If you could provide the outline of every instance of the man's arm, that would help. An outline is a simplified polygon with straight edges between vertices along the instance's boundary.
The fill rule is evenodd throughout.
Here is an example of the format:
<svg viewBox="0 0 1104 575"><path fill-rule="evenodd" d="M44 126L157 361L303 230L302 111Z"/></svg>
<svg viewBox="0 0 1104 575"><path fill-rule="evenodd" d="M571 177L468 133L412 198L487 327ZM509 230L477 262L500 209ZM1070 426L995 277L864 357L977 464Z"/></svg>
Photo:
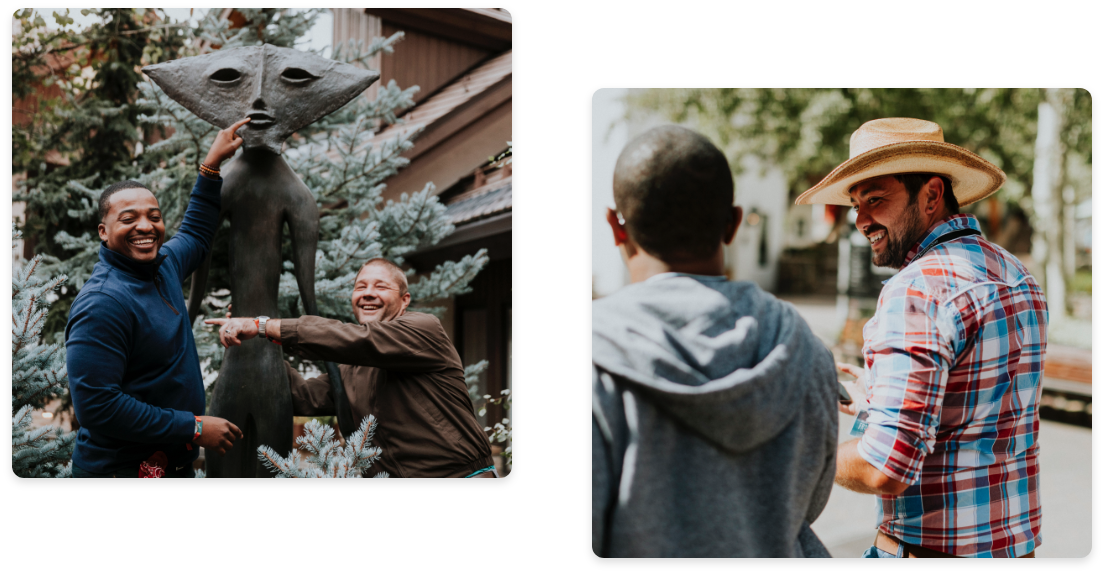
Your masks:
<svg viewBox="0 0 1104 575"><path fill-rule="evenodd" d="M276 339L295 353L312 360L336 362L340 364L366 366L405 372L424 372L442 369L449 365L448 357L443 351L444 346L451 346L439 321L425 314L404 314L393 320L381 322L371 322L367 325L356 325L314 316L305 316L295 319L269 319L266 324L266 336ZM259 336L256 318L215 318L204 322L213 325L220 325L220 340L225 347L239 345L242 341Z"/></svg>
<svg viewBox="0 0 1104 575"><path fill-rule="evenodd" d="M925 458L934 448L949 370L953 364L962 324L955 308L942 305L928 293L929 287L921 279L890 284L882 294L878 312L868 325L867 347L869 385L867 427L861 438L842 444L837 451L837 483L846 488L866 493L899 494L917 481Z"/></svg>
<svg viewBox="0 0 1104 575"><path fill-rule="evenodd" d="M161 247L162 253L177 262L177 272L181 282L199 267L210 250L218 226L221 200L221 180L214 180L199 174L191 193L188 206L180 227L172 238Z"/></svg>
<svg viewBox="0 0 1104 575"><path fill-rule="evenodd" d="M304 316L297 319L285 319L279 322L279 338L285 346L308 358L348 365L371 366L389 370L409 372L426 372L440 370L450 365L443 348L451 345L441 325L433 316L421 314L405 314L389 321L371 322L366 325L356 325L314 316Z"/></svg>
<svg viewBox="0 0 1104 575"><path fill-rule="evenodd" d="M897 481L889 477L877 469L865 460L858 454L857 447L859 438L839 445L837 452L835 483L847 489L860 493L886 495L899 495L907 489L908 484Z"/></svg>
<svg viewBox="0 0 1104 575"><path fill-rule="evenodd" d="M176 234L161 248L166 250L167 255L175 257L179 261L178 270L181 281L198 268L211 248L213 238L218 226L221 201L221 179L201 175L197 176L182 223ZM236 135L235 131L251 119L246 118L219 132L214 141L203 163L217 171L224 161L232 157L243 141L241 137Z"/></svg>
<svg viewBox="0 0 1104 575"><path fill-rule="evenodd" d="M328 416L335 415L336 410L334 406L331 383L328 375L324 374L316 378L305 379L298 371L291 367L290 362L284 361L288 377L292 396L294 416Z"/></svg>
<svg viewBox="0 0 1104 575"><path fill-rule="evenodd" d="M123 307L108 295L90 294L75 304L70 317L66 343L66 362L72 399L77 420L91 431L121 440L144 443L191 443L195 428L195 418L191 412L156 407L142 402L122 391L121 386L126 370L130 333L130 319Z"/></svg>

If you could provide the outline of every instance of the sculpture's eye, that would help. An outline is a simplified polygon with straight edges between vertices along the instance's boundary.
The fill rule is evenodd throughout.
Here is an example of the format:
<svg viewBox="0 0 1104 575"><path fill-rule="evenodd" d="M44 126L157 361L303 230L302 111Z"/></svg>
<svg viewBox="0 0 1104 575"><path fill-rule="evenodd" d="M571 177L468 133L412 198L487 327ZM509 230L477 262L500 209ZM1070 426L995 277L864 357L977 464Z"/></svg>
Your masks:
<svg viewBox="0 0 1104 575"><path fill-rule="evenodd" d="M241 79L241 74L237 70L230 68L223 68L212 74L210 78L215 82L221 84L226 84L235 82Z"/></svg>
<svg viewBox="0 0 1104 575"><path fill-rule="evenodd" d="M294 84L303 84L311 81L318 77L303 69L291 67L286 69L282 72L281 77L284 81Z"/></svg>

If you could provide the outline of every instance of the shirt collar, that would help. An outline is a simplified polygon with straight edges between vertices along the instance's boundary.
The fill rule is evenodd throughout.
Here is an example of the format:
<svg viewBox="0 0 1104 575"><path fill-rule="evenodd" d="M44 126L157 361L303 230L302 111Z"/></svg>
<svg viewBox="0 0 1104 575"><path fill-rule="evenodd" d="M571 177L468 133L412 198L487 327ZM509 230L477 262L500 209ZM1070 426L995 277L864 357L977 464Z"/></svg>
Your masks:
<svg viewBox="0 0 1104 575"><path fill-rule="evenodd" d="M645 280L644 283L648 283L665 279L679 277L686 277L705 282L706 281L727 281L726 276L722 275L715 276L711 275L700 275L676 272L664 272L650 277Z"/></svg>
<svg viewBox="0 0 1104 575"><path fill-rule="evenodd" d="M938 240L942 236L953 231L969 229L975 230L980 232L980 225L974 216L970 214L956 214L948 217L936 223L920 241L908 253L905 259L906 262L911 263L916 255Z"/></svg>
<svg viewBox="0 0 1104 575"><path fill-rule="evenodd" d="M150 262L140 262L112 250L107 247L105 242L101 242L99 256L101 261L108 265L117 269L135 278L146 280L153 280L156 276L161 264L167 256L159 252L155 259Z"/></svg>

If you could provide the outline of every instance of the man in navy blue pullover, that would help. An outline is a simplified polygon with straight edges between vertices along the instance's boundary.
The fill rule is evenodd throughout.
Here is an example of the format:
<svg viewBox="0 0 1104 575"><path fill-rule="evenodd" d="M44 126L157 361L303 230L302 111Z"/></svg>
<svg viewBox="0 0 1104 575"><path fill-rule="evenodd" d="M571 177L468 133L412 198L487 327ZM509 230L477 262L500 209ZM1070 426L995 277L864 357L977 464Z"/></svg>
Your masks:
<svg viewBox="0 0 1104 575"><path fill-rule="evenodd" d="M218 170L222 162L232 157L243 141L234 132L248 121L248 117L219 132L201 168L180 228L172 239L164 243L165 227L156 197L138 182L128 181L112 184L101 194L98 232L102 241L97 265L72 305L66 332L67 369L76 418L81 424L73 454L73 477L191 477L200 446L223 454L243 432L227 420L204 415L205 395L201 372L181 283L207 257L218 222L221 185Z"/></svg>

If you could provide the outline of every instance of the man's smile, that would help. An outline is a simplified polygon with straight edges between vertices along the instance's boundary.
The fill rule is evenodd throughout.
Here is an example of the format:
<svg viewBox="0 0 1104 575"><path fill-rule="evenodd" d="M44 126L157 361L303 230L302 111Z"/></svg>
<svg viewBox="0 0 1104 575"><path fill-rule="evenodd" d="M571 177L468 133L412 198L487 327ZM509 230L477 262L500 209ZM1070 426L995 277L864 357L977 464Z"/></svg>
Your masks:
<svg viewBox="0 0 1104 575"><path fill-rule="evenodd" d="M867 236L870 242L872 247L881 247L884 243L887 233L886 229L882 229L875 232L871 233Z"/></svg>
<svg viewBox="0 0 1104 575"><path fill-rule="evenodd" d="M127 240L130 245L140 250L147 250L156 246L157 240L156 236L137 236L129 238Z"/></svg>

